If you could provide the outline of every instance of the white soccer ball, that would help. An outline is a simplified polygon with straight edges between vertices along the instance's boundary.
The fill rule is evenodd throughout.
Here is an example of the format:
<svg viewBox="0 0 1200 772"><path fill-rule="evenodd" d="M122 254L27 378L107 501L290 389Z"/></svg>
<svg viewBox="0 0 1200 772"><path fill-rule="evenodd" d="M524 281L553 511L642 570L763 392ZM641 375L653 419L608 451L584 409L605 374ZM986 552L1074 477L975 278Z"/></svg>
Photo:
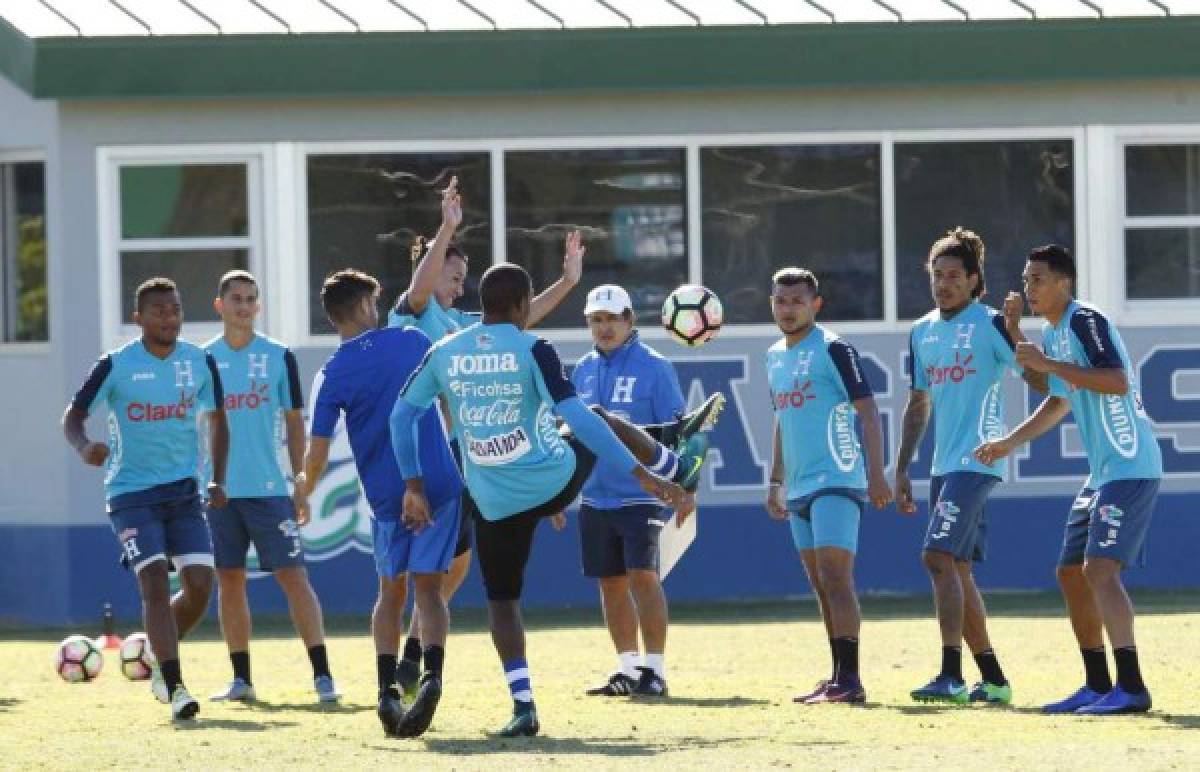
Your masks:
<svg viewBox="0 0 1200 772"><path fill-rule="evenodd" d="M71 683L87 682L95 679L100 673L103 667L103 654L91 639L81 635L71 635L60 643L55 656L55 669L62 679Z"/></svg>
<svg viewBox="0 0 1200 772"><path fill-rule="evenodd" d="M131 680L145 680L149 678L156 663L151 651L147 635L143 632L135 632L126 637L122 643L119 649L122 673Z"/></svg>
<svg viewBox="0 0 1200 772"><path fill-rule="evenodd" d="M716 336L720 329L723 319L723 307L718 297L708 288L698 285L682 285L669 294L662 307L662 324L675 340L685 346L696 347L704 344Z"/></svg>

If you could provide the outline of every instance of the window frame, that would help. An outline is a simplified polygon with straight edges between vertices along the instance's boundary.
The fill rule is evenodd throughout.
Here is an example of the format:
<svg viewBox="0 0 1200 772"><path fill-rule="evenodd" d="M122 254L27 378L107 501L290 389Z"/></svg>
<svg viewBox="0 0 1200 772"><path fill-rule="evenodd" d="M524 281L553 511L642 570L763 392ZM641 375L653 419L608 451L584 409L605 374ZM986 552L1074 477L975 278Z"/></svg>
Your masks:
<svg viewBox="0 0 1200 772"><path fill-rule="evenodd" d="M43 168L45 196L44 207L46 214L46 274L45 278L47 291L47 339L43 341L7 341L0 338L0 355L45 354L50 352L55 338L53 306L54 294L51 284L52 262L55 256L53 244L54 240L51 225L51 192L53 188L52 169L47 157L47 152L41 148L29 148L27 149L0 149L0 165L6 165L24 163L41 163ZM0 292L5 292L6 288L0 285ZM0 301L0 309L4 305Z"/></svg>
<svg viewBox="0 0 1200 772"><path fill-rule="evenodd" d="M104 348L113 348L137 337L140 331L131 321L123 318L121 290L121 253L127 251L161 251L223 249L246 249L247 267L262 283L260 290L264 310L257 327L270 335L280 335L284 315L279 279L284 270L279 259L268 259L285 253L269 254L268 248L275 242L269 231L278 231L274 200L286 195L284 183L276 174L275 147L272 143L240 144L214 144L100 147L97 151L99 277L101 324ZM246 166L247 233L245 237L157 238L125 239L121 233L120 171L127 166L178 166L241 163ZM222 333L221 322L185 320L183 337L197 344Z"/></svg>

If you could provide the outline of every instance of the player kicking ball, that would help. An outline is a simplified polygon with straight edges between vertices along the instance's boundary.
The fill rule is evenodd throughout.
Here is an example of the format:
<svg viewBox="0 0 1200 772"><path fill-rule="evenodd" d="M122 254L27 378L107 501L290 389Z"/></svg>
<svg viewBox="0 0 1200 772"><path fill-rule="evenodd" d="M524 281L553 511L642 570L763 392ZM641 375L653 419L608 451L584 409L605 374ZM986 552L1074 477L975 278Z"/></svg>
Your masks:
<svg viewBox="0 0 1200 772"><path fill-rule="evenodd" d="M513 701L513 718L498 732L501 737L532 736L539 732L519 601L535 529L544 517L560 514L575 498L599 459L636 477L646 493L674 507L682 516L694 510L694 491L707 448L707 437L701 432L684 442L679 456L636 427L611 415L605 420L585 406L565 376L558 355L550 344L525 331L533 293L530 277L519 265L503 264L490 267L481 280L482 323L437 342L404 389L391 417L393 441L405 483L404 518L416 528L428 522L431 510L425 461L417 456L425 437L416 438L410 428L415 417L428 409L441 394L448 399L462 453L466 483L477 506L476 547L487 595L491 633ZM555 414L565 420L575 434L562 437L555 423Z"/></svg>
<svg viewBox="0 0 1200 772"><path fill-rule="evenodd" d="M1134 608L1120 578L1123 567L1145 564L1145 541L1163 472L1160 449L1140 399L1129 356L1118 332L1098 309L1074 299L1075 261L1062 246L1050 245L1031 251L1023 274L1025 294L1033 312L1044 319L1042 349L1027 341L1017 345L1017 362L1024 368L1049 375L1050 394L1026 421L1005 437L979 445L974 455L984 464L996 464L1016 449L1051 430L1069 413L1073 413L1086 450L1090 474L1068 515L1057 575L1084 662L1087 683L1066 699L1043 706L1044 713L1098 715L1147 712L1152 707L1152 698L1141 677L1134 632ZM1111 683L1104 647L1105 632L1112 647L1117 671L1117 685Z"/></svg>
<svg viewBox="0 0 1200 772"><path fill-rule="evenodd" d="M321 293L322 306L343 342L322 368L313 391L312 431L302 475L296 484L307 497L327 464L331 439L342 414L362 488L372 511L372 541L380 589L370 623L375 646L379 694L377 714L388 737L415 737L428 730L440 699L449 618L442 584L452 558L458 530L462 482L449 449L436 408L417 412L404 428L410 440L420 434L420 463L427 477L431 516L419 523L402 518L405 490L396 461L388 419L403 384L424 358L430 345L427 335L414 328L377 328L379 284L374 278L355 270L342 270L325 279ZM405 604L408 575L412 574L417 610L421 616L424 671L414 703L405 712L396 685L398 631Z"/></svg>
<svg viewBox="0 0 1200 772"><path fill-rule="evenodd" d="M143 282L136 290L133 320L143 332L139 338L101 357L65 412L62 421L66 439L88 466L106 466L105 485L109 518L123 551L123 562L135 572L142 601L145 630L157 661L152 678L151 689L159 700L170 704L174 719L193 719L200 707L183 684L178 648L179 640L199 622L207 608L213 582L213 550L195 475L199 466L198 414L209 410L212 476L207 491L210 506L223 507L228 503L224 487L229 441L222 386L215 361L200 348L179 338L183 320L182 299L173 281L158 277ZM111 429L110 443L90 441L84 425L89 414L100 404L108 409ZM171 597L167 563L172 560L179 572L182 591Z"/></svg>
<svg viewBox="0 0 1200 772"><path fill-rule="evenodd" d="M793 540L818 601L834 662L830 679L820 681L813 692L795 697L794 702L808 704L866 702L858 667L861 614L852 577L861 515L866 502L882 510L893 498L884 473L882 429L877 407L854 347L814 321L823 303L816 277L808 270L791 267L779 270L772 278L771 311L783 338L767 349L766 364L775 418L772 468L766 507L772 519L790 521ZM863 455L856 435L852 407L861 421L869 468L864 472ZM812 437L829 438L829 442L813 442Z"/></svg>

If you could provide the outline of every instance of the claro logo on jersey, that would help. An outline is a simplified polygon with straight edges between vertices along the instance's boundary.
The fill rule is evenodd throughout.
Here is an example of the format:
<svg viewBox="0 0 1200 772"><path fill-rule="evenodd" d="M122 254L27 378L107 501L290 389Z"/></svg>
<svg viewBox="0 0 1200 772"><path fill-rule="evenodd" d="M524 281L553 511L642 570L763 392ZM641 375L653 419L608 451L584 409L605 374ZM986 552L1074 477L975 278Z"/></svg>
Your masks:
<svg viewBox="0 0 1200 772"><path fill-rule="evenodd" d="M514 373L518 371L518 364L516 354L511 352L488 354L452 355L447 376L471 375L510 372Z"/></svg>
<svg viewBox="0 0 1200 772"><path fill-rule="evenodd" d="M966 377L977 372L971 365L974 355L970 353L964 357L956 351L954 363L943 366L930 365L925 368L926 376L931 385L943 385L947 383L957 384L962 382Z"/></svg>
<svg viewBox="0 0 1200 772"><path fill-rule="evenodd" d="M256 387L252 381L250 391L243 393L230 393L225 395L224 403L224 409L228 411L246 409L254 410L263 405L270 403L269 392L269 384L264 382Z"/></svg>
<svg viewBox="0 0 1200 772"><path fill-rule="evenodd" d="M772 398L775 411L801 408L808 402L817 398L813 390L812 380L808 380L802 384L794 383L792 390L772 392Z"/></svg>
<svg viewBox="0 0 1200 772"><path fill-rule="evenodd" d="M195 404L195 394L181 393L179 401L172 404L158 404L138 402L130 402L126 408L126 417L132 422L157 422L175 419L180 420L188 419Z"/></svg>

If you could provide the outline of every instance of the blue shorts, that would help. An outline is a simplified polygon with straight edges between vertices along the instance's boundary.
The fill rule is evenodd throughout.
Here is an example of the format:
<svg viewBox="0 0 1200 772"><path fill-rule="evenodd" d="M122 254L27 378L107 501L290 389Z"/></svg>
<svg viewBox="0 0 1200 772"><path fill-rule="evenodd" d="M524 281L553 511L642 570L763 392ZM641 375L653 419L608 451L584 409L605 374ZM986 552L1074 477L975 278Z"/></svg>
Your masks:
<svg viewBox="0 0 1200 772"><path fill-rule="evenodd" d="M632 505L613 509L597 509L585 504L580 508L580 528L583 574L591 579L624 576L630 570L657 571L659 538L662 529L671 514L659 505L651 504Z"/></svg>
<svg viewBox="0 0 1200 772"><path fill-rule="evenodd" d="M991 491L1000 480L996 476L975 472L954 472L932 477L930 489L930 518L923 549L949 553L960 561L982 562L986 557L986 502Z"/></svg>
<svg viewBox="0 0 1200 772"><path fill-rule="evenodd" d="M108 504L112 528L122 546L122 562L136 572L157 560L172 560L178 570L188 565L214 566L212 542L195 480L190 478L115 497Z"/></svg>
<svg viewBox="0 0 1200 772"><path fill-rule="evenodd" d="M861 489L839 488L827 488L787 502L790 515L789 520L793 541L798 550L809 550L822 547L837 547L856 554L860 521L866 502L866 491Z"/></svg>
<svg viewBox="0 0 1200 772"><path fill-rule="evenodd" d="M207 516L212 535L216 568L224 569L245 568L248 548L253 542L261 569L267 571L304 564L304 555L292 498L285 496L274 497L230 498L227 507L221 509L209 508Z"/></svg>
<svg viewBox="0 0 1200 772"><path fill-rule="evenodd" d="M453 559L460 523L461 498L454 497L432 511L433 523L418 533L410 529L401 520L386 520L372 519L373 549L378 576L394 579L404 573L422 574L445 573Z"/></svg>
<svg viewBox="0 0 1200 772"><path fill-rule="evenodd" d="M1076 498L1067 519L1059 565L1080 565L1086 557L1101 557L1116 560L1124 566L1139 567L1146 564L1146 538L1161 480L1155 479L1127 479L1111 481L1094 490L1084 488Z"/></svg>

